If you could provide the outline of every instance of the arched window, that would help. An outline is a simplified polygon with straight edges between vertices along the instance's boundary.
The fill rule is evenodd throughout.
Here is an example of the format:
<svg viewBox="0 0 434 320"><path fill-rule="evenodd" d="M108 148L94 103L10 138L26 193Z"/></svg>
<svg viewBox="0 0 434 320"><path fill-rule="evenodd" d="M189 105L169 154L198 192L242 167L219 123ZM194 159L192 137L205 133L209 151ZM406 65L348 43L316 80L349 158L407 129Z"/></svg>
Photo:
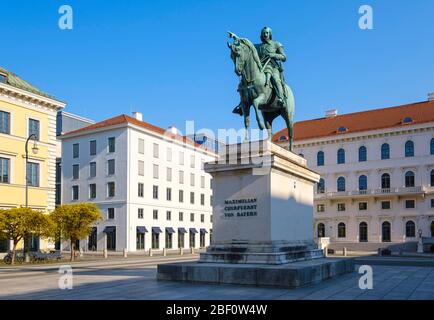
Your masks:
<svg viewBox="0 0 434 320"><path fill-rule="evenodd" d="M342 222L338 224L338 238L345 238L346 236L346 227L345 223Z"/></svg>
<svg viewBox="0 0 434 320"><path fill-rule="evenodd" d="M409 171L405 173L405 187L414 187L415 185L415 174L411 171Z"/></svg>
<svg viewBox="0 0 434 320"><path fill-rule="evenodd" d="M317 232L318 238L325 237L325 225L323 223L319 223L317 227Z"/></svg>
<svg viewBox="0 0 434 320"><path fill-rule="evenodd" d="M318 194L326 192L325 191L325 180L322 178L321 177L317 185L317 192Z"/></svg>
<svg viewBox="0 0 434 320"><path fill-rule="evenodd" d="M362 162L367 161L367 150L365 146L361 146L359 149L359 162Z"/></svg>
<svg viewBox="0 0 434 320"><path fill-rule="evenodd" d="M359 242L367 242L368 240L368 226L366 222L361 222L359 225Z"/></svg>
<svg viewBox="0 0 434 320"><path fill-rule="evenodd" d="M323 151L319 151L317 154L317 166L324 166L324 153Z"/></svg>
<svg viewBox="0 0 434 320"><path fill-rule="evenodd" d="M345 191L345 178L343 177L339 177L337 180L337 190L338 192L342 192Z"/></svg>
<svg viewBox="0 0 434 320"><path fill-rule="evenodd" d="M382 223L382 242L390 242L391 240L391 226L389 222L386 221Z"/></svg>
<svg viewBox="0 0 434 320"><path fill-rule="evenodd" d="M345 150L341 148L337 152L337 163L340 164L344 164L345 162Z"/></svg>
<svg viewBox="0 0 434 320"><path fill-rule="evenodd" d="M413 157L414 155L414 145L413 141L407 141L405 144L405 157Z"/></svg>
<svg viewBox="0 0 434 320"><path fill-rule="evenodd" d="M434 155L434 138L432 138L430 144L430 154L433 155Z"/></svg>
<svg viewBox="0 0 434 320"><path fill-rule="evenodd" d="M430 185L434 187L434 170L432 170L430 174Z"/></svg>
<svg viewBox="0 0 434 320"><path fill-rule="evenodd" d="M367 179L366 175L361 175L359 178L359 190L367 190Z"/></svg>
<svg viewBox="0 0 434 320"><path fill-rule="evenodd" d="M390 175L388 173L384 173L381 177L381 188L384 189L389 189L390 187Z"/></svg>
<svg viewBox="0 0 434 320"><path fill-rule="evenodd" d="M384 160L386 159L390 159L390 148L389 144L385 143L381 146L381 159Z"/></svg>
<svg viewBox="0 0 434 320"><path fill-rule="evenodd" d="M412 220L406 222L406 237L415 237L416 235L415 224Z"/></svg>

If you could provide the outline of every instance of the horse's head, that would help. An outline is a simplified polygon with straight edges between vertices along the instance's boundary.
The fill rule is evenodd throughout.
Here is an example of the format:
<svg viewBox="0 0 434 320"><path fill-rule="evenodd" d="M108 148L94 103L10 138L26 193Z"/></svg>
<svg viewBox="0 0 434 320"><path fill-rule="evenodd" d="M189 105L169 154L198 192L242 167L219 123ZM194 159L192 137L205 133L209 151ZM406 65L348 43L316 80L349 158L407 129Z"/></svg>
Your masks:
<svg viewBox="0 0 434 320"><path fill-rule="evenodd" d="M235 41L232 44L228 43L228 46L231 51L231 52L230 56L234 63L235 67L235 73L239 76L241 76L246 60L246 46L236 38L235 37Z"/></svg>

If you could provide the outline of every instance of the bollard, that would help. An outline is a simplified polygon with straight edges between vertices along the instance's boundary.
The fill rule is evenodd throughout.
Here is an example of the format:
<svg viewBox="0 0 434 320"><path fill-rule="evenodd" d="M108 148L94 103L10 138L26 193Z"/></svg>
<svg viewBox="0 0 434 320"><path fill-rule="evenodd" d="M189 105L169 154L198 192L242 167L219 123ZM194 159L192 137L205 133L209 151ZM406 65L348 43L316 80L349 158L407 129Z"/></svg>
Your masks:
<svg viewBox="0 0 434 320"><path fill-rule="evenodd" d="M153 255L152 248L150 248L149 251L149 256L152 257Z"/></svg>
<svg viewBox="0 0 434 320"><path fill-rule="evenodd" d="M343 256L347 256L347 252L346 247L343 247Z"/></svg>
<svg viewBox="0 0 434 320"><path fill-rule="evenodd" d="M328 250L327 245L326 248L325 246L323 250L324 254L324 257L327 257L328 255Z"/></svg>
<svg viewBox="0 0 434 320"><path fill-rule="evenodd" d="M127 254L128 252L126 248L124 248L123 251L123 257L126 258L127 258Z"/></svg>
<svg viewBox="0 0 434 320"><path fill-rule="evenodd" d="M179 254L182 255L184 254L183 249L184 248L179 248Z"/></svg>
<svg viewBox="0 0 434 320"><path fill-rule="evenodd" d="M163 248L163 256L166 256L167 254L167 249L165 248Z"/></svg>
<svg viewBox="0 0 434 320"><path fill-rule="evenodd" d="M103 251L103 255L104 259L107 259L108 258L108 254L107 249L104 249Z"/></svg>

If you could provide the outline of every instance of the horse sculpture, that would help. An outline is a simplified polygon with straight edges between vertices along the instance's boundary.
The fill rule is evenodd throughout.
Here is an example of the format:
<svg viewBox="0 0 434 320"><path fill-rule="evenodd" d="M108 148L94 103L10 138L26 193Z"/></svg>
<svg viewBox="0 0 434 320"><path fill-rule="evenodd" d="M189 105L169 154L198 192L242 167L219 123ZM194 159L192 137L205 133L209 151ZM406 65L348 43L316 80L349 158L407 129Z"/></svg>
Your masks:
<svg viewBox="0 0 434 320"><path fill-rule="evenodd" d="M249 141L250 113L250 107L253 105L257 122L260 129L264 130L264 124L259 114L260 110L264 120L268 135L270 141L272 137L272 124L274 119L279 115L283 117L287 128L289 141L288 148L292 152L293 134L293 116L295 103L293 94L291 89L285 83L286 96L286 102L282 105L278 105L274 89L270 85L265 85L266 81L266 76L263 69L267 61L262 65L255 47L248 39L241 38L230 32L229 36L235 40L232 44L228 43L228 46L231 51L231 57L235 66L235 73L241 77L240 83L238 89L240 96L240 102L233 112L239 114L244 117L245 133L245 140Z"/></svg>

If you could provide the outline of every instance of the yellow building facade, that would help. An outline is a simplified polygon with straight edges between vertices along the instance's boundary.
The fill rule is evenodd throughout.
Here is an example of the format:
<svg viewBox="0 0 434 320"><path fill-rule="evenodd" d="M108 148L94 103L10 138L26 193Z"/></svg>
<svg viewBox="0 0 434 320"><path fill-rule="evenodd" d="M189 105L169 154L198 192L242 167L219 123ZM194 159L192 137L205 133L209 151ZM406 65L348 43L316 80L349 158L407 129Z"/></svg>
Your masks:
<svg viewBox="0 0 434 320"><path fill-rule="evenodd" d="M0 208L6 209L26 205L26 171L28 171L28 206L48 213L55 209L55 172L56 150L56 115L66 104L44 93L12 73L0 67ZM26 141L31 136L28 143L28 161L26 166L26 153L25 149Z"/></svg>

